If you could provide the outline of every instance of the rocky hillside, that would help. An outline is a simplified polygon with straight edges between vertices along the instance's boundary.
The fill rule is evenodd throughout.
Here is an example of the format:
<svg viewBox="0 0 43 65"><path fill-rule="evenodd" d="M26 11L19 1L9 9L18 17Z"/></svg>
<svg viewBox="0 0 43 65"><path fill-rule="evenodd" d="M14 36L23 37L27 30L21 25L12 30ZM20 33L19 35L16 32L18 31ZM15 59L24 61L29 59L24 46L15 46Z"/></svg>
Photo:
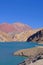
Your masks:
<svg viewBox="0 0 43 65"><path fill-rule="evenodd" d="M29 31L25 31L14 35L13 38L15 41L27 41L27 38L32 35L32 34L36 32L37 31L31 30L27 30Z"/></svg>
<svg viewBox="0 0 43 65"><path fill-rule="evenodd" d="M43 43L43 28L41 29L40 29L35 33L28 37L27 41L30 42L30 41L34 42Z"/></svg>
<svg viewBox="0 0 43 65"><path fill-rule="evenodd" d="M3 32L0 31L0 42L7 42L14 41L12 39L7 33Z"/></svg>
<svg viewBox="0 0 43 65"><path fill-rule="evenodd" d="M43 28L40 29L30 30L24 32L18 33L20 34L15 34L14 38L13 36L14 41L24 41L31 42L29 41L34 42L43 43Z"/></svg>

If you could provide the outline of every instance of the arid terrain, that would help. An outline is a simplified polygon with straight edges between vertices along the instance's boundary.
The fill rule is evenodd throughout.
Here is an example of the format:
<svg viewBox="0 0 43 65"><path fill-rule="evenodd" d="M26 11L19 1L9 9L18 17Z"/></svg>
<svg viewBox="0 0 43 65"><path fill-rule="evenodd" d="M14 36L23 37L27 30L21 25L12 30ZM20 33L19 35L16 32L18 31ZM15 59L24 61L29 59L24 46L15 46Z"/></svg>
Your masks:
<svg viewBox="0 0 43 65"><path fill-rule="evenodd" d="M10 24L6 23L2 23L4 24L0 24L0 42L4 42L17 41L21 41L19 42L23 41L24 42L25 41L30 42L34 42L43 43L43 28L35 29L33 29L29 26L25 24L19 23ZM2 32L2 33L1 34L1 32Z"/></svg>

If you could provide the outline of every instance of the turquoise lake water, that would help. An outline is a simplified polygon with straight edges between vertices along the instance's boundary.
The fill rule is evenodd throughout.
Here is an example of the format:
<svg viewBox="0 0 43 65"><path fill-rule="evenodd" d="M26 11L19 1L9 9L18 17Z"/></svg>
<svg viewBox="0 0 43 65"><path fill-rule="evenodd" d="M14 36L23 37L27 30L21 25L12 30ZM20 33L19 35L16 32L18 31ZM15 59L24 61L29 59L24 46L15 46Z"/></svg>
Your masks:
<svg viewBox="0 0 43 65"><path fill-rule="evenodd" d="M19 56L13 56L12 53L17 51L17 50L29 48L37 46L40 46L40 44L29 42L31 43L27 42L7 42L9 43L5 42L5 43L0 42L0 65L17 65L23 61L23 60L27 58Z"/></svg>

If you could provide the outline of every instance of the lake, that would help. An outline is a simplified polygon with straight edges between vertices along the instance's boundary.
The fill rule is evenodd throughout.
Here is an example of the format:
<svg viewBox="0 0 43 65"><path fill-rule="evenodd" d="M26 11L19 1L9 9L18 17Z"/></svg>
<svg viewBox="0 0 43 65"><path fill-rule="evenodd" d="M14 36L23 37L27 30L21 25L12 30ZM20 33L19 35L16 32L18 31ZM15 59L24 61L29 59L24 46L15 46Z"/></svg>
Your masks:
<svg viewBox="0 0 43 65"><path fill-rule="evenodd" d="M17 50L29 48L37 46L40 46L40 44L29 42L4 42L6 43L0 42L0 65L17 65L23 61L23 60L27 58L20 56L13 56L12 53L17 51Z"/></svg>

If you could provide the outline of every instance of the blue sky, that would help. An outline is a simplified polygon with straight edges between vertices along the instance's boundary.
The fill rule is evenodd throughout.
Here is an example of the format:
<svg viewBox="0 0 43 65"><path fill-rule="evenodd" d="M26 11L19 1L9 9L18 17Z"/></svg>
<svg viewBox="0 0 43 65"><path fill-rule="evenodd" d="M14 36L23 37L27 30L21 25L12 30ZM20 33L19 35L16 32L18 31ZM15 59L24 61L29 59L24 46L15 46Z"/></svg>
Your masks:
<svg viewBox="0 0 43 65"><path fill-rule="evenodd" d="M34 28L38 28L43 27L43 0L0 0L0 23L6 22L11 23L19 22L30 25L30 26Z"/></svg>

